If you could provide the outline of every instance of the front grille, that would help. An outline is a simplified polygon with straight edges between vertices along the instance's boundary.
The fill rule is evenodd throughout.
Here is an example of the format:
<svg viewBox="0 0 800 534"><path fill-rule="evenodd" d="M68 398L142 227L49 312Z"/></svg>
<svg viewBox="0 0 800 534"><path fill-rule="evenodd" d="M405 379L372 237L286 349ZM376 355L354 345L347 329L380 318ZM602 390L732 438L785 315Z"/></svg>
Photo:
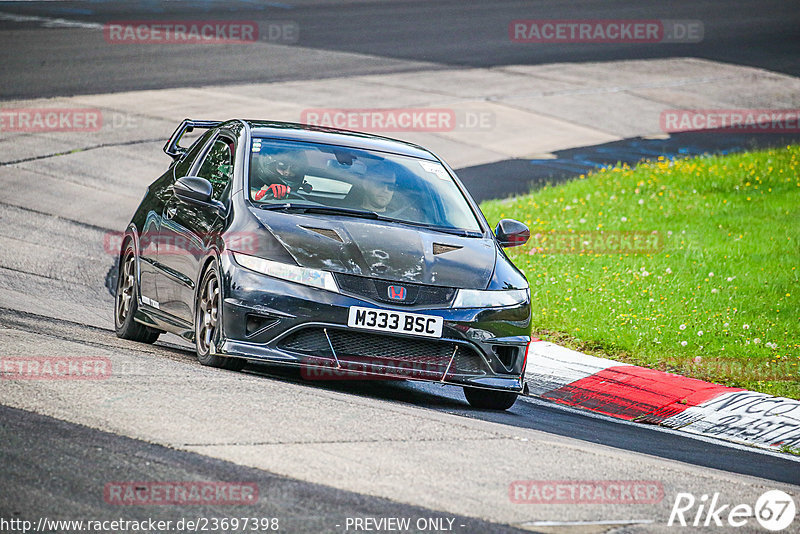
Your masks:
<svg viewBox="0 0 800 534"><path fill-rule="evenodd" d="M464 348L459 346L459 351L457 352L450 372L457 374L467 374L472 375L485 373L485 366L481 357L472 350L460 350Z"/></svg>
<svg viewBox="0 0 800 534"><path fill-rule="evenodd" d="M327 329L327 337L324 329L319 327L311 327L302 329L290 335L279 343L279 348L304 355L317 360L321 358L328 360L333 358L332 346L337 359L343 367L358 367L380 373L385 372L389 374L439 380L447 370L452 357L453 361L447 376L486 374L487 368L481 357L471 348L450 342L418 339L335 329Z"/></svg>
<svg viewBox="0 0 800 534"><path fill-rule="evenodd" d="M456 288L426 285L403 282L395 282L339 273L334 273L338 287L343 293L376 301L398 305L448 306L455 296ZM389 286L401 286L405 288L407 297L403 300L397 300L389 297Z"/></svg>
<svg viewBox="0 0 800 534"><path fill-rule="evenodd" d="M316 328L307 328L294 333L289 336L279 344L279 348L293 352L299 352L320 355L330 353L330 346L322 329Z"/></svg>
<svg viewBox="0 0 800 534"><path fill-rule="evenodd" d="M445 367L453 354L454 346L450 343L439 343L431 341L415 339L336 330L332 330L328 333L337 356L340 354L353 356L372 357L423 363L438 363L444 361Z"/></svg>

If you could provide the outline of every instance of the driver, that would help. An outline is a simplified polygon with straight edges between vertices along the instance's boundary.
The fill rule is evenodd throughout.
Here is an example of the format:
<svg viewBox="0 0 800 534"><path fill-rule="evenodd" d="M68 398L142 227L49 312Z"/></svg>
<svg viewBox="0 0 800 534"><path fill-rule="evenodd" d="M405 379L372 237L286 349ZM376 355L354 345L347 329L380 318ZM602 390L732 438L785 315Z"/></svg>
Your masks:
<svg viewBox="0 0 800 534"><path fill-rule="evenodd" d="M264 184L254 196L255 200L261 200L270 192L273 199L283 199L294 190L310 191L310 185L304 182L305 175L302 170L302 164L300 155L288 152L272 156L262 157L256 160L255 170L259 178Z"/></svg>

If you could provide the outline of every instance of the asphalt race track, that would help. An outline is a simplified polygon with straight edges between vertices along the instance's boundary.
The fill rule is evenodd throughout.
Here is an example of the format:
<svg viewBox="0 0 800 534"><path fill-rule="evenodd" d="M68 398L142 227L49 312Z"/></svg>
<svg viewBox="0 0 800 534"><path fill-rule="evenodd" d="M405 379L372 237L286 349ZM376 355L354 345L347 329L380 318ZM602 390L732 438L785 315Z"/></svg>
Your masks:
<svg viewBox="0 0 800 534"><path fill-rule="evenodd" d="M677 494L719 495L724 503L752 505L768 489L800 493L800 457L620 421L524 397L507 413L469 409L460 389L402 381L304 381L296 371L250 364L239 374L200 366L190 345L171 335L152 346L121 340L114 335L109 277L116 258L104 243L110 233L122 230L145 187L166 165L161 138L126 138L98 146L53 134L0 136L0 356L68 356L108 358L114 370L106 381L0 380L0 532L14 532L2 520L80 519L170 520L233 517L279 518L282 532L353 532L352 518L412 518L412 531L499 532L674 532L667 524ZM21 108L28 99L206 86L330 79L347 76L434 72L444 69L691 56L800 76L800 10L787 1L707 1L660 3L587 1L565 11L563 2L286 1L282 2L0 2L0 44L4 51L0 98ZM507 22L516 18L703 20L705 39L695 44L525 47L508 41ZM107 45L97 27L109 21L158 19L291 20L301 31L295 43L262 47L233 45L176 47ZM525 191L530 180L544 180L655 150L674 153L691 144L728 152L750 146L750 138L673 137L671 142L636 139L564 150L535 168L523 184L505 180L503 194ZM106 485L122 481L219 481L255 483L260 499L251 505L117 505L103 498ZM656 481L664 495L652 503L518 504L510 498L510 486L515 480ZM481 174L491 169L495 176L519 176L530 160L507 160L464 169L463 176L477 198L498 197L497 190L482 189ZM760 138L764 146L785 143L786 137ZM740 532L763 532L753 518ZM252 112L268 118L268 108Z"/></svg>
<svg viewBox="0 0 800 534"><path fill-rule="evenodd" d="M98 431L31 413L0 406L2 418L0 425L1 448L5 462L17 466L4 472L4 487L13 490L3 504L5 518L8 510L20 511L33 510L45 517L63 517L66 508L72 515L79 511L86 517L105 517L109 513L107 507L94 488L94 480L138 480L156 477L160 480L245 480L258 484L261 498L255 507L238 506L235 511L242 515L281 519L280 529L292 532L320 532L345 521L347 516L426 517L441 518L444 514L438 512L295 480L190 453L183 452ZM515 528L489 523L466 517L452 517L462 531L495 533L520 532ZM165 507L158 509L140 508L125 512L125 518L131 520L174 520L175 510ZM201 505L187 508L180 512L188 517L218 517L231 514L223 507ZM298 503L313 503L307 508Z"/></svg>
<svg viewBox="0 0 800 534"><path fill-rule="evenodd" d="M10 98L187 86L198 84L292 80L413 69L434 69L446 66L493 66L689 56L752 66L795 75L800 74L800 14L793 3L781 0L720 2L713 0L635 3L620 0L580 2L565 12L561 1L528 2L517 0L485 3L451 0L431 2L387 1L347 2L326 1L252 2L234 0L225 2L46 2L26 4L0 2L1 12L94 23L124 20L176 19L217 19L296 22L300 28L296 46L311 49L289 53L271 50L270 56L243 46L196 47L159 54L157 47L105 46L101 35L88 41L83 33L67 28L54 37L41 21L16 22L0 20L0 44L8 51L0 77L3 97ZM555 44L533 47L508 41L507 24L514 19L560 19L675 19L702 20L705 29L703 42L692 44L611 45L600 47L589 44ZM313 50L346 52L358 55L327 57L320 63Z"/></svg>

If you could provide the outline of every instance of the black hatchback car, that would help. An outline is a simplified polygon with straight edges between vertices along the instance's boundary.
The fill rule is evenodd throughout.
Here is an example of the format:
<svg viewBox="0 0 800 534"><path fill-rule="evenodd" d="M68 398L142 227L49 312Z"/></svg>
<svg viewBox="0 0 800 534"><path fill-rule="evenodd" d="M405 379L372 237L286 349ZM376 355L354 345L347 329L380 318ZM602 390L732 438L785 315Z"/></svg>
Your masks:
<svg viewBox="0 0 800 534"><path fill-rule="evenodd" d="M290 123L238 120L221 122L184 120L163 148L175 161L149 188L124 234L115 304L115 324L118 337L153 343L162 332L172 332L194 342L200 363L238 371L248 360L301 366L303 376L314 379L359 378L415 379L463 386L467 400L475 407L494 409L511 408L522 388L530 331L530 292L526 278L509 260L502 248L525 244L530 234L525 224L502 219L494 232L453 171L432 153L416 145L377 136ZM182 137L195 129L202 132L188 149L180 146Z"/></svg>

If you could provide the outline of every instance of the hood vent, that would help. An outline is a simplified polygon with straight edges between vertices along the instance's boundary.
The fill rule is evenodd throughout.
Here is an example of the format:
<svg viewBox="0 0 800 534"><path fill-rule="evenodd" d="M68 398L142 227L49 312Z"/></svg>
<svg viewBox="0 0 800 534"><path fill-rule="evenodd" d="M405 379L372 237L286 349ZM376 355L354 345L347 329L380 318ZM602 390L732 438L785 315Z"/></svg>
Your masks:
<svg viewBox="0 0 800 534"><path fill-rule="evenodd" d="M437 255L449 252L463 248L462 246L457 246L437 243L433 243L433 255Z"/></svg>
<svg viewBox="0 0 800 534"><path fill-rule="evenodd" d="M306 226L301 226L301 228L311 231L331 239L341 243L343 243L343 239L339 236L337 232L331 229Z"/></svg>

